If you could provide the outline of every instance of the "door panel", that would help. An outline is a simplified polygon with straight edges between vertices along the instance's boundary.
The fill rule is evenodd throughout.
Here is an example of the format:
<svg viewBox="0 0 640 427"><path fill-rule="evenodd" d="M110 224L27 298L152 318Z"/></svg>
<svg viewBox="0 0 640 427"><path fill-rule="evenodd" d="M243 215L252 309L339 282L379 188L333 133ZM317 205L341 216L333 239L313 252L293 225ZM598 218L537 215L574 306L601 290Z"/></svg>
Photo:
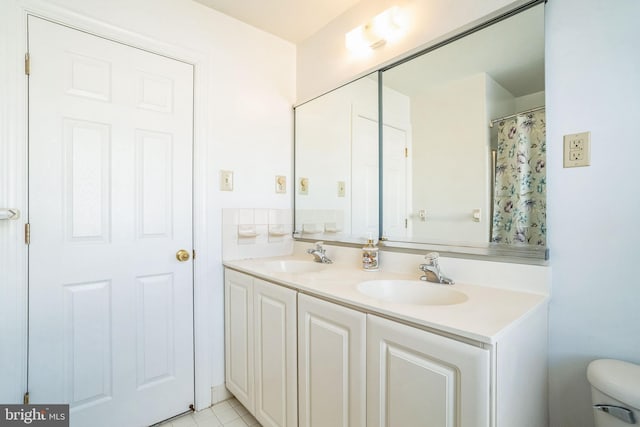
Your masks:
<svg viewBox="0 0 640 427"><path fill-rule="evenodd" d="M172 298L175 291L173 274L161 274L147 277L138 277L136 281L136 311L137 315L136 324L137 329L136 340L137 364L137 385L138 389L152 386L164 381L170 381L175 376L175 343L173 339L174 331L174 308L172 304Z"/></svg>
<svg viewBox="0 0 640 427"><path fill-rule="evenodd" d="M177 261L175 254L180 249L192 250L192 178L193 66L36 18L29 17L29 48L32 64L29 79L29 220L33 237L29 249L29 390L32 403L71 403L71 426L137 426L150 424L188 410L193 399L193 263Z"/></svg>
<svg viewBox="0 0 640 427"><path fill-rule="evenodd" d="M111 361L112 345L110 338L111 320L111 306L110 302L111 286L111 281L84 283L64 286L64 327L66 332L64 346L66 350L64 357L64 376L71 380L65 381L65 401L76 407L93 404L110 398L112 391L112 365Z"/></svg>
<svg viewBox="0 0 640 427"><path fill-rule="evenodd" d="M139 216L137 226L139 238L154 238L159 237L172 238L172 212L173 199L172 191L173 173L172 156L173 146L172 135L137 129L135 138L136 138L137 185L140 196L138 200L139 204L138 208Z"/></svg>

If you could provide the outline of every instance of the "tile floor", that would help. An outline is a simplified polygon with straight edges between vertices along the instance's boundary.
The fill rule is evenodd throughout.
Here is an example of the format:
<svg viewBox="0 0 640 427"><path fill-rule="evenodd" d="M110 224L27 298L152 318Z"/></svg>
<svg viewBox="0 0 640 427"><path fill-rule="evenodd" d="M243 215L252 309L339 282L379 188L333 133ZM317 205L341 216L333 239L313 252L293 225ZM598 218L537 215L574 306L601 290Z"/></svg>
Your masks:
<svg viewBox="0 0 640 427"><path fill-rule="evenodd" d="M204 410L184 415L161 424L156 427L260 427L258 421L234 398L224 401Z"/></svg>

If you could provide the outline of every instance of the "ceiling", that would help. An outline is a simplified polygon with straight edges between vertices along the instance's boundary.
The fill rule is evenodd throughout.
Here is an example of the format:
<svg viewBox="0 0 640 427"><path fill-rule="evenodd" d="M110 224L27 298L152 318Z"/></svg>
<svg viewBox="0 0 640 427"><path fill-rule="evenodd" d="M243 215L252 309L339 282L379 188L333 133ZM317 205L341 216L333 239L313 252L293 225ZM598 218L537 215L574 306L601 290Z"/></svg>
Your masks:
<svg viewBox="0 0 640 427"><path fill-rule="evenodd" d="M360 1L361 0L193 0L195 1L253 26L296 44L301 42L322 28L335 18Z"/></svg>

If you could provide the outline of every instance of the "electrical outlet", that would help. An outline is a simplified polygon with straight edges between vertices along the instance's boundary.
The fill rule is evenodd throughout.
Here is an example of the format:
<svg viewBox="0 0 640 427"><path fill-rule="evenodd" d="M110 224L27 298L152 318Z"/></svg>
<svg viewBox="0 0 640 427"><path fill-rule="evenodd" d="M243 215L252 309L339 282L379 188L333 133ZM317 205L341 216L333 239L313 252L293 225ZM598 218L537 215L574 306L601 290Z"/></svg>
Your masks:
<svg viewBox="0 0 640 427"><path fill-rule="evenodd" d="M570 154L569 152L571 162L572 161L580 161L584 159L584 151L570 150Z"/></svg>
<svg viewBox="0 0 640 427"><path fill-rule="evenodd" d="M590 166L590 132L581 132L583 133L570 134L564 136L564 167L566 168L573 167Z"/></svg>

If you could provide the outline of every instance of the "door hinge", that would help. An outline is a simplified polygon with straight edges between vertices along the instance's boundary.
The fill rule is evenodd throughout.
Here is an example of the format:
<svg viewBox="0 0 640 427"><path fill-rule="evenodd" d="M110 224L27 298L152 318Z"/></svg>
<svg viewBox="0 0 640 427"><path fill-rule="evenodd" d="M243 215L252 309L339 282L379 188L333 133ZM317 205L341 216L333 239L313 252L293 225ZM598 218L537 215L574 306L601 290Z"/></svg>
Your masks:
<svg viewBox="0 0 640 427"><path fill-rule="evenodd" d="M408 219L405 218L404 223L405 221L405 229L408 228Z"/></svg>
<svg viewBox="0 0 640 427"><path fill-rule="evenodd" d="M30 239L31 235L30 230L30 223L26 223L25 226L24 236L25 240L25 244L29 245L30 243Z"/></svg>
<svg viewBox="0 0 640 427"><path fill-rule="evenodd" d="M30 55L31 54L27 53L25 55L25 73L28 77L30 74Z"/></svg>
<svg viewBox="0 0 640 427"><path fill-rule="evenodd" d="M194 248L192 251L192 259L195 260L196 256L196 252Z"/></svg>
<svg viewBox="0 0 640 427"><path fill-rule="evenodd" d="M408 148L406 147L404 148L405 158L408 158Z"/></svg>
<svg viewBox="0 0 640 427"><path fill-rule="evenodd" d="M29 403L29 392L26 392L23 397L23 403L24 405L28 405Z"/></svg>

